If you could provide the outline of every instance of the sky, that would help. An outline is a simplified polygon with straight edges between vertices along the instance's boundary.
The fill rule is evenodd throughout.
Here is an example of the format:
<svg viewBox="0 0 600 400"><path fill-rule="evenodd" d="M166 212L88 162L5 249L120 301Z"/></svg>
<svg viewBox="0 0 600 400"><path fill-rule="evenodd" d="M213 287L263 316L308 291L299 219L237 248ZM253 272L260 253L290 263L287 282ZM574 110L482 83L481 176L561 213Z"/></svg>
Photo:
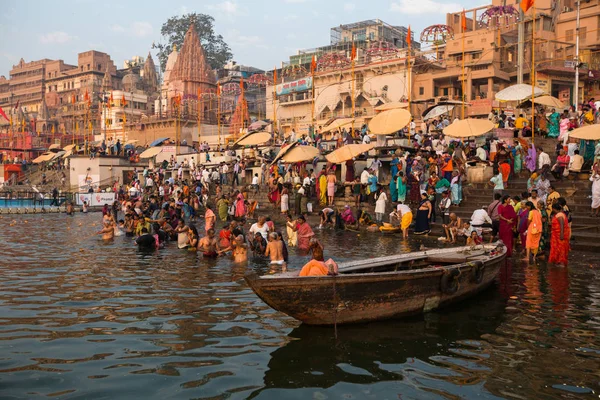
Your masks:
<svg viewBox="0 0 600 400"><path fill-rule="evenodd" d="M370 19L379 19L391 25L410 26L416 37L426 26L445 23L447 13L475 7L492 2L483 0L463 0L459 2L442 0L190 0L70 0L23 0L4 4L0 19L0 73L8 78L10 69L23 58L26 62L46 58L63 60L69 64L77 65L77 54L91 49L108 53L119 69L123 67L123 62L133 56L147 56L153 42L165 42L160 33L161 25L172 16L195 12L214 16L216 33L221 34L232 49L234 59L237 63L267 70L279 66L298 50L329 45L330 27Z"/></svg>

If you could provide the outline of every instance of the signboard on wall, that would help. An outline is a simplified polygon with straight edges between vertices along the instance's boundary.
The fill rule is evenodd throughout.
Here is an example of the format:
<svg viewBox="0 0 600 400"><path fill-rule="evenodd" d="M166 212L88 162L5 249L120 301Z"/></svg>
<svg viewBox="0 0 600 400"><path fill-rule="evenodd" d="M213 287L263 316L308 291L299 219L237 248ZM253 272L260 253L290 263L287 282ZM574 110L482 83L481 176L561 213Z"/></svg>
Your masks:
<svg viewBox="0 0 600 400"><path fill-rule="evenodd" d="M489 114L492 108L492 99L477 99L471 101L468 107L468 115L474 116L475 115L485 115ZM456 107L459 108L460 106Z"/></svg>
<svg viewBox="0 0 600 400"><path fill-rule="evenodd" d="M88 205L96 207L97 206L104 206L104 204L112 205L115 200L115 193L78 193L76 196L76 205L83 205L83 201L87 201Z"/></svg>
<svg viewBox="0 0 600 400"><path fill-rule="evenodd" d="M91 175L87 174L85 175L79 175L78 178L78 185L81 190L85 190L89 189L90 186L97 185L100 180L100 179L99 175Z"/></svg>
<svg viewBox="0 0 600 400"><path fill-rule="evenodd" d="M293 93L298 92L306 91L312 88L312 77L307 77L295 81L279 84L276 87L276 92L277 96L279 96Z"/></svg>
<svg viewBox="0 0 600 400"><path fill-rule="evenodd" d="M547 92L549 91L549 86L548 84L549 78L547 74L540 73L536 73L536 76L535 85L541 89Z"/></svg>

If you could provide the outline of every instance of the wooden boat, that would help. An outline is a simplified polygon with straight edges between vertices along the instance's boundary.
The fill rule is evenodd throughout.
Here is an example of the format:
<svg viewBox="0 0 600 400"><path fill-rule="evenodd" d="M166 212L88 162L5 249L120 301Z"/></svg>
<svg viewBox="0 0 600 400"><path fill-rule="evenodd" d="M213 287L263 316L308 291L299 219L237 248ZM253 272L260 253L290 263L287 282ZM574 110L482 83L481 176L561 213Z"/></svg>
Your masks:
<svg viewBox="0 0 600 400"><path fill-rule="evenodd" d="M307 324L314 325L326 325L356 323L395 318L427 312L472 296L493 283L506 257L506 247L500 242L479 246L429 250L397 255L340 263L338 276L299 277L297 271L264 276L259 276L255 273L246 274L245 279L254 292L271 307Z"/></svg>

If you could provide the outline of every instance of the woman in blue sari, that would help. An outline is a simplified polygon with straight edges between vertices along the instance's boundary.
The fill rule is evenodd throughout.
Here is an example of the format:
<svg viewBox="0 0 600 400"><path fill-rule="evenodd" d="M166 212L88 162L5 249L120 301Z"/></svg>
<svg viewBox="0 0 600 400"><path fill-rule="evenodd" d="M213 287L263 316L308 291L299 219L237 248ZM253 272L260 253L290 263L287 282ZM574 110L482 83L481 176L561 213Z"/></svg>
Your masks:
<svg viewBox="0 0 600 400"><path fill-rule="evenodd" d="M397 202L398 198L398 192L396 184L397 174L396 172L396 174L392 174L390 181L389 187L390 189L391 201L393 202Z"/></svg>
<svg viewBox="0 0 600 400"><path fill-rule="evenodd" d="M552 109L552 112L548 118L549 122L548 123L548 137L555 138L559 137L560 131L560 114L554 109Z"/></svg>
<svg viewBox="0 0 600 400"><path fill-rule="evenodd" d="M402 171L400 171L396 180L397 192L397 201L403 204L406 200L406 184L407 180Z"/></svg>

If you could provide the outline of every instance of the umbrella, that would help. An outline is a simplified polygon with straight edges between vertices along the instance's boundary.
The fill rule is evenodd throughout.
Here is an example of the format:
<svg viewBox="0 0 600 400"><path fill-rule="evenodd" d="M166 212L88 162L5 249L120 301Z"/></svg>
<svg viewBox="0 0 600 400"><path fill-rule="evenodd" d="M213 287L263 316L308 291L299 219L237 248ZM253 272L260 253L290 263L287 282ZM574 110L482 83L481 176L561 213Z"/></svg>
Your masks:
<svg viewBox="0 0 600 400"><path fill-rule="evenodd" d="M495 99L501 101L522 101L528 98L532 98L532 94L535 96L540 96L545 92L541 89L535 86L535 90L536 91L532 92L532 86L527 84L517 84L506 88L495 94Z"/></svg>
<svg viewBox="0 0 600 400"><path fill-rule="evenodd" d="M305 161L314 159L316 157L320 154L318 149L312 146L299 145L297 141L287 146L281 148L281 149L271 164L274 164L280 160L281 160L287 163L291 163Z"/></svg>
<svg viewBox="0 0 600 400"><path fill-rule="evenodd" d="M373 133L379 135L389 135L402 129L411 121L411 113L405 109L398 108L384 111L374 117L369 123L369 130Z"/></svg>
<svg viewBox="0 0 600 400"><path fill-rule="evenodd" d="M454 109L454 105L437 105L433 107L425 111L427 112L423 114L423 119L426 120L432 119L438 117L451 111Z"/></svg>
<svg viewBox="0 0 600 400"><path fill-rule="evenodd" d="M583 140L600 140L600 124L592 124L594 125L589 125L579 128L573 130L568 133L569 138L573 138Z"/></svg>
<svg viewBox="0 0 600 400"><path fill-rule="evenodd" d="M244 135L236 141L233 145L245 146L252 145L259 145L268 142L271 138L271 133L264 131L259 132L252 132Z"/></svg>
<svg viewBox="0 0 600 400"><path fill-rule="evenodd" d="M542 105L554 108L560 109L564 109L565 107L564 103L557 98L549 95L542 95L534 98L535 105ZM527 101L525 101L519 105L519 108L531 108L531 99L527 99Z"/></svg>
<svg viewBox="0 0 600 400"><path fill-rule="evenodd" d="M408 108L409 103L405 102L388 102L390 103L383 104L374 108L375 111L385 111L398 108Z"/></svg>
<svg viewBox="0 0 600 400"><path fill-rule="evenodd" d="M326 156L327 161L335 164L339 164L358 156L374 148L376 146L373 144L349 144L339 148L328 154Z"/></svg>
<svg viewBox="0 0 600 400"><path fill-rule="evenodd" d="M354 120L353 118L341 118L335 120L321 131L324 133L336 130L342 127L343 126L351 124Z"/></svg>
<svg viewBox="0 0 600 400"><path fill-rule="evenodd" d="M150 143L149 147L153 147L158 146L169 140L169 138L161 138L156 140L151 143Z"/></svg>
<svg viewBox="0 0 600 400"><path fill-rule="evenodd" d="M138 141L139 140L134 139L126 141L124 145L126 146L128 145L132 145L138 142Z"/></svg>
<svg viewBox="0 0 600 400"><path fill-rule="evenodd" d="M270 124L271 123L269 123L265 121L255 121L249 125L248 130L258 130L262 129Z"/></svg>
<svg viewBox="0 0 600 400"><path fill-rule="evenodd" d="M298 145L291 149L282 156L282 161L286 163L293 163L313 160L316 157L320 156L320 151L316 147L303 145Z"/></svg>
<svg viewBox="0 0 600 400"><path fill-rule="evenodd" d="M73 151L72 150L68 150L68 152L67 150L63 156L61 157L66 158L67 158L73 154Z"/></svg>
<svg viewBox="0 0 600 400"><path fill-rule="evenodd" d="M60 149L60 145L58 144L53 144L49 146L49 150Z"/></svg>
<svg viewBox="0 0 600 400"><path fill-rule="evenodd" d="M443 133L448 136L458 138L476 137L481 136L495 128L494 123L486 119L465 119L454 122L443 129Z"/></svg>
<svg viewBox="0 0 600 400"><path fill-rule="evenodd" d="M140 159L144 159L151 158L157 155L162 151L162 147L150 147L140 154Z"/></svg>
<svg viewBox="0 0 600 400"><path fill-rule="evenodd" d="M68 145L63 148L63 150L68 152L69 151L76 147L76 145L74 144L70 144L72 145Z"/></svg>
<svg viewBox="0 0 600 400"><path fill-rule="evenodd" d="M48 161L54 157L54 153L44 153L36 158L32 161L33 163L38 164L42 162Z"/></svg>
<svg viewBox="0 0 600 400"><path fill-rule="evenodd" d="M63 155L66 154L66 151L62 150L60 151L51 155L54 156L50 159L52 160L58 158Z"/></svg>

